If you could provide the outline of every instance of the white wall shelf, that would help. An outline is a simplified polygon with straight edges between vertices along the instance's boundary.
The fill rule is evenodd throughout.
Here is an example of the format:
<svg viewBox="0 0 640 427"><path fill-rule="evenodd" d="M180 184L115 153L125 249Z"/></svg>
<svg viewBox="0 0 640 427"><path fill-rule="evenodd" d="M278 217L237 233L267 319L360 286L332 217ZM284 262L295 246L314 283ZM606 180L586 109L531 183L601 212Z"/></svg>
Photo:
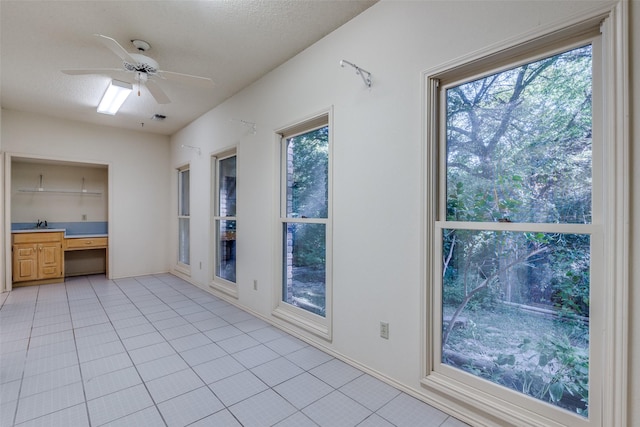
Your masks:
<svg viewBox="0 0 640 427"><path fill-rule="evenodd" d="M74 190L56 190L34 189L19 189L18 192L31 193L58 193L67 194L90 195L102 195L102 192L95 192L83 190L82 191Z"/></svg>

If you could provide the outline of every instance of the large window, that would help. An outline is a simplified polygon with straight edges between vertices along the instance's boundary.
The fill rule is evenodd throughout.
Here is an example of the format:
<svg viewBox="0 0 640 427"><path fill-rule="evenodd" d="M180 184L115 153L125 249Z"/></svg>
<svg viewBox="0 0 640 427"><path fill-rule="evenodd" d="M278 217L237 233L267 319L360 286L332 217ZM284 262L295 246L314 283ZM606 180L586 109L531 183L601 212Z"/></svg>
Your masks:
<svg viewBox="0 0 640 427"><path fill-rule="evenodd" d="M214 237L214 286L235 295L237 294L236 283L236 232L237 228L236 207L237 156L235 150L216 155L213 159L214 183L214 215L213 219Z"/></svg>
<svg viewBox="0 0 640 427"><path fill-rule="evenodd" d="M430 310L429 361L425 384L450 392L455 389L486 410L487 395L504 414L515 406L527 409L512 416L516 419L546 425L551 421L563 425L602 425L602 405L606 355L602 352L607 294L612 283L607 282L606 248L613 248L614 237L604 224L605 218L613 219L606 200L614 175L611 159L606 158L605 106L601 68L603 59L602 37L594 26L564 38L564 42L534 43L488 61L477 61L433 75L427 81L428 90L430 150L429 185L431 206L429 226Z"/></svg>
<svg viewBox="0 0 640 427"><path fill-rule="evenodd" d="M309 326L314 332L326 337L330 336L329 326L331 285L330 270L330 253L331 243L330 220L330 134L328 113L281 131L281 207L280 224L282 248L281 269L281 286L280 299L276 313L295 318L298 323Z"/></svg>
<svg viewBox="0 0 640 427"><path fill-rule="evenodd" d="M592 144L593 139L592 102L592 48L589 44L471 81L447 85L441 90L446 111L443 179L445 183L442 218L435 224L443 256L442 275L442 363L585 416L589 411L589 324L591 279L592 235L600 231L593 225Z"/></svg>
<svg viewBox="0 0 640 427"><path fill-rule="evenodd" d="M178 267L189 269L190 261L190 172L188 166L178 169Z"/></svg>

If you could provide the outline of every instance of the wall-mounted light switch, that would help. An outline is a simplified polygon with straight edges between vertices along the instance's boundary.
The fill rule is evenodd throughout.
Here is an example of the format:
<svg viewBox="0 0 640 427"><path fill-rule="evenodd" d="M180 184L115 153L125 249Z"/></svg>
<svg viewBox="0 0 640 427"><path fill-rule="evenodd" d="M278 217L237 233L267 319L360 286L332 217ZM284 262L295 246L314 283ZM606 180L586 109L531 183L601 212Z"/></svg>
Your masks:
<svg viewBox="0 0 640 427"><path fill-rule="evenodd" d="M87 221L87 214L82 214L82 221Z"/></svg>

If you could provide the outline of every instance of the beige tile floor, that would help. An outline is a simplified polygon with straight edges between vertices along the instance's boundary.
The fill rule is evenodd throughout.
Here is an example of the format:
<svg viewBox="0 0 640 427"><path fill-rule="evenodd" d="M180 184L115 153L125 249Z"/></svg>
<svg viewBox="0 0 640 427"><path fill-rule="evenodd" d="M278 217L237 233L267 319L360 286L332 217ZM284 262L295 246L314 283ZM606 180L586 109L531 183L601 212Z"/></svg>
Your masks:
<svg viewBox="0 0 640 427"><path fill-rule="evenodd" d="M103 275L68 279L65 283L21 288L0 295L0 426L80 427L85 426L296 426L356 426L461 427L466 425L442 412L321 351L212 295L172 275L165 274L108 281Z"/></svg>

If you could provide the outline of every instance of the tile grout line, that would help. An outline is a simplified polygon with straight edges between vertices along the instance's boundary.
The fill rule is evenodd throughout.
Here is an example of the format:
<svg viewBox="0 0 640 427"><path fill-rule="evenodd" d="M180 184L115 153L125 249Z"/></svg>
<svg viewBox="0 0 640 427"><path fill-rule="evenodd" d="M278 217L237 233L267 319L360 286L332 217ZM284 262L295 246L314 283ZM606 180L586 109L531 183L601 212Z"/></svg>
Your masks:
<svg viewBox="0 0 640 427"><path fill-rule="evenodd" d="M147 392L153 404L165 425L165 426L169 426L163 415L159 409L148 388L146 382L140 373L136 364L133 360L128 350L124 344L117 329L113 324L111 319L104 307L103 303L96 291L96 296L106 315L118 338L128 357L141 380L142 384ZM131 303L139 310L138 306L131 299L122 289L120 285L117 282L113 281L111 282L118 288L120 292L124 294ZM133 414L127 414L121 417L107 422L110 423L126 417ZM94 291L95 293L95 288L89 278L89 283ZM134 412L134 413L142 411L148 408L148 407ZM116 393L123 390L119 390L110 394ZM142 316L147 317L141 312ZM153 323L150 322L154 328ZM88 399L87 404L88 406Z"/></svg>
<svg viewBox="0 0 640 427"><path fill-rule="evenodd" d="M226 409L237 422L241 425L243 424L237 418L235 414L229 410L229 408L220 398L205 380L193 369L194 367L189 364L184 358L180 352L165 338L166 341L174 350L187 365L192 372L202 381L204 385L220 402L224 407L218 411L214 412L214 414L220 412ZM212 312L205 307L188 297L187 298L191 301L196 303L206 311L210 313L215 316L215 313ZM213 415L213 414L208 414L202 418L189 424L192 424ZM173 310L183 319L187 321L191 325L193 324L182 316L182 315L169 306ZM142 284L146 288L157 297L157 294L150 290L146 285ZM174 288L165 282L160 279L157 279L166 284L173 289ZM212 343L218 345L215 341L208 337ZM230 356L232 356L223 348L221 349ZM160 412L159 407L157 412ZM198 332L202 333L199 329ZM183 395L189 392L187 392L182 394ZM174 398L179 396L175 396ZM180 293L183 295L185 294ZM220 356L223 357L225 356ZM207 362L202 362L205 363ZM153 395L152 398L153 400Z"/></svg>
<svg viewBox="0 0 640 427"><path fill-rule="evenodd" d="M354 426L364 425L369 419L383 421L392 425L398 425L378 412L404 394L401 390L387 384L390 387L394 389L397 393L390 395L386 391L378 396L385 396L374 401L362 398L362 387L369 380L365 378L370 376L365 372L345 362L326 353L312 345L266 322L241 329L237 325L243 322L255 319L261 320L242 309L213 295L197 287L192 290L185 286L191 284L167 280L171 276L159 275L149 275L142 278L131 278L131 281L118 281L107 279L92 279L88 277L82 280L69 282L65 281L59 292L64 295L67 301L58 301L58 291L44 293L40 286L34 291L35 295L25 301L33 301L31 323L28 329L29 333L25 356L22 362L22 371L19 378L20 382L13 414L12 426L18 421L17 417L22 399L32 396L21 396L26 389L24 380L28 353L41 346L32 348L33 331L38 312L42 313L54 311L49 310L50 304L61 302L69 311L69 317L71 321L71 330L74 341L75 356L80 375L80 379L84 401L85 414L89 426L97 427L97 420L92 420L89 406L88 391L85 387L85 374L81 367L79 345L77 333L82 328L108 324L115 334L119 343L139 378L153 404L106 422L111 423L127 418L154 407L160 418L165 425L169 425L170 419L166 417L160 409L160 405L192 392L206 388L218 401L222 405L219 410L195 420L189 420L189 424L198 423L217 414L226 413L225 417L230 416L242 426L241 420L250 412L235 412L229 409L270 390L272 396L277 396L293 408L294 412L275 422L275 424L281 423L293 417L303 418L316 425L320 422L303 411L311 407L327 397L333 394L337 402L357 405L367 413L364 418L356 422ZM113 322L121 319L112 319L111 315L119 312L113 308L130 303L133 312L133 307L138 313L134 316L125 317L120 320L132 319L139 316L145 320L162 339L162 344L167 344L178 358L185 363L189 372L199 379L203 384L157 403L147 382L158 380L181 371L166 373L159 377L146 381L141 374L139 365L163 358L147 360L139 364L135 363L130 353L135 350L142 349L156 344L151 344L131 350L124 345L122 330L135 327L138 325L128 326L124 322L118 330ZM240 374L250 375L266 388L262 390L251 394L251 388L247 389L250 395L227 405L214 390L214 384ZM306 374L328 387L328 392L319 396L311 394L312 401L296 400L305 406L298 407L285 396L289 394L292 398L291 392L286 393L286 389L278 387L290 381L300 379L297 385L291 384L291 387L297 387L303 384L301 377ZM194 368L202 364L210 362L227 356L241 367L242 371L220 378L216 378L210 385ZM166 319L152 320L146 317L161 311L170 311L177 316L165 320L176 319L198 331L185 335L177 334L179 332L190 332L190 330L178 331L172 339L167 339L174 334L165 336L160 329L156 326L156 322ZM277 360L286 361L301 371L290 377L280 379L281 375L276 375L281 369L274 371L278 382L271 385L252 370ZM210 359L205 357L199 360L206 360L193 366L186 360L194 358L187 358L185 352L211 345L207 343L203 345L200 340L188 341L178 343L177 340L197 335L205 336L211 344L218 346L224 355ZM81 309L83 303L77 303L85 299L93 304L94 298L104 312L106 321L75 328L72 313L79 313L80 317L75 316L79 322L85 319L86 310ZM237 329L240 334L215 340L206 334L209 330L203 331L194 324L206 320L205 313L212 318L219 318L227 323L214 327L211 331L224 327L230 327ZM326 370L313 371L330 363L337 363L344 364L355 371L348 376L358 374L344 383L336 380L347 371L342 371L342 366L326 366ZM241 345L220 346L219 343L236 338L255 340L257 342L245 348ZM150 313L143 312L147 306L152 308L153 304L141 306L137 305L151 296L158 301L158 307L162 306L163 310ZM317 351L326 355L328 359L314 357L307 353L302 360L299 356L290 360L291 355L305 349ZM20 422L31 422L74 407L80 403L64 408L57 409L47 414L43 414L29 420L24 420ZM257 347L262 347L276 354L275 359L267 359L273 356L267 352L255 358L251 356ZM119 390L112 391L90 400L97 399L135 387L140 384L136 384ZM268 333L254 336L250 334L268 328L273 329L277 334ZM100 360L111 356L102 356L108 352L88 353L94 356L99 354L101 356L84 363ZM456 419L447 415L438 425L441 427ZM100 335L99 331L87 330L87 338ZM129 367L103 373L97 376L109 375ZM237 315L242 312L248 314L251 318L242 320L242 316ZM297 348L298 344L286 341L287 337L299 343L301 347ZM245 357L239 357L238 354L249 350ZM1 308L5 308L8 298L4 299ZM365 381L358 385L354 383L360 379ZM266 394L259 402L266 402ZM225 311L225 314L218 314L216 310ZM109 335L100 339L113 339ZM240 396L245 396L245 391L240 391ZM346 389L350 384L354 386L350 390ZM376 402L373 406L365 402ZM289 410L284 410L279 414L285 414ZM304 360L308 361L302 365L298 365ZM283 342L276 344L277 340L284 340ZM209 354L208 348L203 355ZM134 335L128 338L134 338L140 335ZM378 409L369 409L369 405ZM115 297L112 301L116 304L111 303L111 297ZM256 361L260 361L257 365L253 366ZM223 305L215 305L218 301ZM33 394L34 396L47 390ZM145 292L138 294L138 290ZM109 387L108 390L118 387ZM167 414L168 417L176 414ZM196 307L200 310L193 311ZM271 342L274 346L268 346ZM245 360L246 366L241 360ZM38 306L43 309L39 311ZM282 377L287 376L286 372ZM203 313L199 317L198 313ZM195 348L190 346L195 344ZM293 361L298 359L298 363ZM188 385L185 389L192 386ZM61 369L57 368L53 371Z"/></svg>
<svg viewBox="0 0 640 427"><path fill-rule="evenodd" d="M29 336L27 345L27 349L25 351L24 359L22 365L22 370L20 378L20 386L17 398L16 405L13 416L12 425L14 425L17 421L17 416L20 405L22 389L23 385L26 365L31 343L31 334L33 330L33 326L37 310L38 297L40 292L40 285L38 285L35 297L34 305L33 310L33 315L29 329Z"/></svg>
<svg viewBox="0 0 640 427"><path fill-rule="evenodd" d="M303 414L307 418L309 417L301 411L306 408L312 405L330 394L334 392L338 392L339 393L346 398L358 405L361 406L371 413L365 418L362 422L377 412L372 410L371 410L349 396L344 393L339 389L354 381L358 378L365 374L362 372L356 377L341 386L341 387L337 388L326 382L309 371L337 359L333 358L324 362L310 369L306 369L302 368L302 372L290 378L288 378L278 383L271 386L267 384L260 378L256 376L256 378L264 384L267 388L266 390L257 393L251 396L245 398L228 406L221 401L226 409L229 409L230 406L233 406L253 397L258 394L270 389L279 396L296 409L296 413L299 412ZM296 406L284 396L277 391L275 387L300 376L306 373L310 375L317 379L331 388L331 392L318 398L301 408L299 408ZM235 353L226 353L230 356L244 367L246 372L247 371L255 376L255 374L250 370L252 369L247 367L242 365L241 361L237 359L234 355ZM283 358L287 360L286 354L281 354L277 352L279 358ZM247 348L247 349L255 347L266 344L263 342L259 342L255 346ZM253 367L254 368L264 365L271 361L267 361ZM222 380L231 377L240 373L228 376L219 380ZM246 331L242 331L244 335L248 336L252 338ZM309 347L313 347L308 344L304 343L305 345L301 348ZM202 307L197 301L196 301L189 297L188 298L192 301L198 304ZM209 384L208 384L201 378L207 387L211 389ZM286 333L285 337L292 337L292 336ZM265 328L270 326L267 322ZM211 390L214 394L217 397L216 393L212 390ZM277 337L276 339L267 342L274 341L278 339ZM278 423L283 421L285 419L278 421ZM177 314L184 318L180 313ZM391 401L391 398L385 405ZM240 310L246 313L246 311L239 309ZM241 351L246 350L246 349L242 349ZM233 337L229 338L226 339L235 338ZM216 344L218 343L212 340ZM231 412L233 416L233 414L230 410L229 412ZM312 422L316 422L312 420ZM232 304L229 305L233 306ZM206 307L202 308L205 308L206 311ZM287 419L288 417L284 418ZM167 282L162 282L165 283ZM216 313L211 313L214 314Z"/></svg>
<svg viewBox="0 0 640 427"><path fill-rule="evenodd" d="M234 404L227 406L220 398L205 380L205 379L200 376L194 369L194 367L189 364L183 357L179 351L172 345L170 341L165 338L165 340L187 365L192 372L204 383L203 387L205 387L218 399L223 406L223 409L220 409L220 411L216 411L214 414L219 412L225 409L242 425L240 421L233 412L228 409L232 406L251 397L256 396L254 395L250 396L238 402L234 402ZM183 296L193 303L197 304L205 310L215 316L218 316L209 309L201 304L190 297L179 291L169 284L158 277L157 279L166 285L178 292ZM188 322L188 324L192 325L192 322L184 318L184 316L178 312L161 298L146 285L142 283L140 284L143 286L156 297L158 298L172 310L176 312L180 318ZM227 352L223 347L222 349L226 354L226 355L231 357L243 366L245 370L251 372L251 371L234 358L232 353ZM217 342L209 338L213 344L218 345ZM209 414L202 418L203 419L213 415L213 414ZM174 396L173 398L178 397L185 394L190 392L190 391L182 394L178 396ZM260 378L256 377L256 378L264 384L264 382ZM224 378L218 379L221 380L231 377L232 375ZM264 385L268 388L272 388L267 384ZM224 302L229 306L234 306L226 302ZM243 330L242 333L248 336ZM212 295L212 297L218 299L218 298ZM220 356L218 359L226 356ZM199 421L200 420L195 420L194 423ZM233 326L233 324L229 323L230 326ZM202 362L201 364L208 363L206 362ZM162 334L158 329L158 331L162 336ZM203 333L199 329L199 333ZM230 337L226 339L234 338ZM252 375L256 375L253 372ZM153 323L152 321L149 322ZM264 326L267 327L268 325ZM216 329L218 328L213 328ZM211 359L214 360L216 359ZM260 393L255 393L258 394Z"/></svg>
<svg viewBox="0 0 640 427"><path fill-rule="evenodd" d="M339 389L334 387L330 384L326 383L326 382L309 371L330 362L335 359L336 359L332 357L331 359L324 362L310 369L305 369L300 367L294 363L297 366L302 369L302 372L290 378L288 378L278 383L271 386L263 381L262 379L258 377L252 372L251 368L245 367L247 366L242 365L241 361L234 357L234 353L230 353L226 353L239 363L245 368L245 371L247 371L252 375L256 376L257 379L264 384L268 388L263 391L257 393L251 396L245 398L228 406L223 402L224 407L230 411L235 419L235 414L229 410L229 407L236 405L253 397L268 390L271 390L292 406L292 407L296 409L295 413L299 412L309 419L307 415L302 412L302 410L312 405L328 395L334 392L340 392L344 396L359 405L364 407L364 406L350 397L339 391ZM312 376L320 381L330 387L332 391L318 398L301 408L299 408L296 406L285 397L276 390L275 387L300 376L304 374L306 373ZM286 355L275 352L278 354L278 358L283 358L287 360ZM265 343L260 341L254 346L249 348L256 347L260 345L265 345ZM267 361L253 367L254 368L264 365L271 361ZM370 410L366 408L368 410L372 413L367 416L367 418L374 414L376 412ZM239 374L239 373L220 379L219 381ZM242 331L243 334L252 338L246 331ZM359 376L351 380L347 384L356 379L365 373L361 373ZM305 344L303 348L308 347L312 347L307 343L303 343ZM288 337L292 337L291 335L287 334L281 338ZM270 326L267 322L264 327L265 328ZM283 421L289 417L284 418L284 419L277 422L278 423ZM205 383L205 384L210 390L210 385ZM276 341L278 338L266 342ZM238 309L246 313L247 312L239 308ZM197 302L191 298L189 298L193 301L197 303ZM235 307L231 303L230 306ZM217 396L213 390L211 391ZM316 424L314 420L310 420ZM212 340L216 344L218 343ZM230 337L230 339L235 337ZM216 314L212 312L212 314ZM247 349L243 349L242 351ZM207 307L202 307L205 308ZM233 325L235 324L230 324Z"/></svg>
<svg viewBox="0 0 640 427"><path fill-rule="evenodd" d="M69 310L69 315L71 323L75 350L76 350L76 358L78 362L78 370L80 374L80 380L82 388L84 399L84 405L87 416L89 427L91 427L91 419L88 406L88 401L85 388L84 375L82 371L79 354L78 353L78 346L76 338L76 329L74 326L72 311L69 296L69 292L67 287L67 283L66 278L64 284L65 288L65 292L67 303Z"/></svg>

